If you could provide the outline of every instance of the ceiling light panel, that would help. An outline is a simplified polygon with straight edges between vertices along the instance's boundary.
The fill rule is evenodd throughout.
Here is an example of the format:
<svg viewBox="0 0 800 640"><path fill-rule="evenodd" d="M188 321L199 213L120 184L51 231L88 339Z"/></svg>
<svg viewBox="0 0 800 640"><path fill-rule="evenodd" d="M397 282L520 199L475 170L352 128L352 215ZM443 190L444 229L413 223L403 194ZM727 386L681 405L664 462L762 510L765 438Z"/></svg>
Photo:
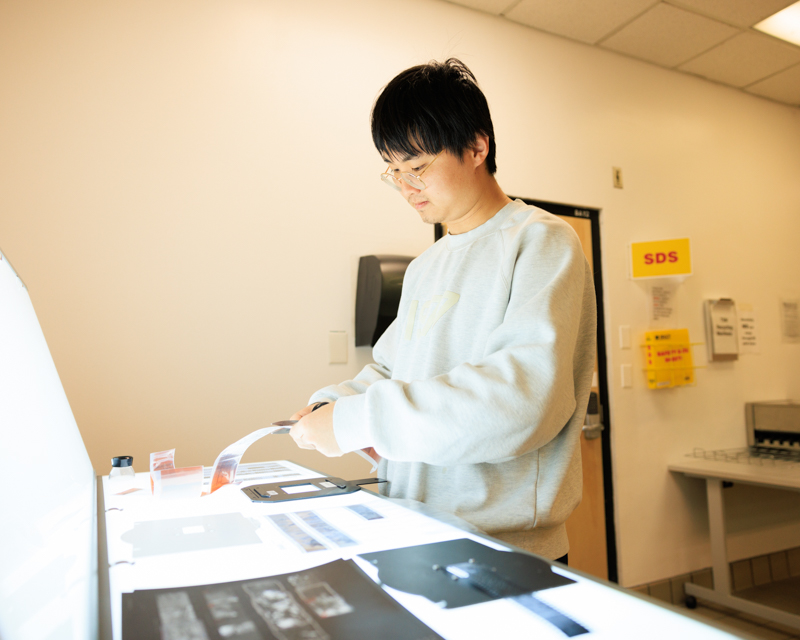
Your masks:
<svg viewBox="0 0 800 640"><path fill-rule="evenodd" d="M794 44L800 46L800 1L799 1L769 17L755 25L754 28L765 33Z"/></svg>
<svg viewBox="0 0 800 640"><path fill-rule="evenodd" d="M670 4L682 7L729 24L745 28L749 27L793 3L796 0L668 0Z"/></svg>

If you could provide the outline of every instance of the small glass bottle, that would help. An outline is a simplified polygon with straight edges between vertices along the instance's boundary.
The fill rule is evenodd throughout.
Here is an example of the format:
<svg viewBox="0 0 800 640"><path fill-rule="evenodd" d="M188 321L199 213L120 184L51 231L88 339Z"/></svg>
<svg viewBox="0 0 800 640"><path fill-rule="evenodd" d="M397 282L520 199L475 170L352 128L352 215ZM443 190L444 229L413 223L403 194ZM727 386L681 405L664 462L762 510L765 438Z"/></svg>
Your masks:
<svg viewBox="0 0 800 640"><path fill-rule="evenodd" d="M112 468L109 474L108 489L110 493L118 493L131 488L135 485L135 473L132 465L133 461L132 456L120 456L112 458Z"/></svg>

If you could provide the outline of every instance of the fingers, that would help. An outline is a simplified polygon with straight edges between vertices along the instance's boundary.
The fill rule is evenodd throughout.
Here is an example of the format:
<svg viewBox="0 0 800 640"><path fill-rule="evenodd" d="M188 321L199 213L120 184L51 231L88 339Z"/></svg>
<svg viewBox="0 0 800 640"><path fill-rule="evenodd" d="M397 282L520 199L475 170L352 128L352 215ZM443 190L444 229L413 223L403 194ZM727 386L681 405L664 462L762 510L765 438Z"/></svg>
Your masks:
<svg viewBox="0 0 800 640"><path fill-rule="evenodd" d="M291 427L289 434L293 439L298 447L304 449L308 449L312 450L316 448L313 444L306 442L304 438L304 431L303 427L298 424Z"/></svg>
<svg viewBox="0 0 800 640"><path fill-rule="evenodd" d="M315 450L329 457L344 455L336 441L333 426L333 414L334 402L320 407L312 413L313 407L308 407L299 413L301 417L297 423L290 429L290 434L299 448Z"/></svg>
<svg viewBox="0 0 800 640"><path fill-rule="evenodd" d="M289 419L295 420L299 420L306 415L310 413L315 405L310 405L294 413Z"/></svg>

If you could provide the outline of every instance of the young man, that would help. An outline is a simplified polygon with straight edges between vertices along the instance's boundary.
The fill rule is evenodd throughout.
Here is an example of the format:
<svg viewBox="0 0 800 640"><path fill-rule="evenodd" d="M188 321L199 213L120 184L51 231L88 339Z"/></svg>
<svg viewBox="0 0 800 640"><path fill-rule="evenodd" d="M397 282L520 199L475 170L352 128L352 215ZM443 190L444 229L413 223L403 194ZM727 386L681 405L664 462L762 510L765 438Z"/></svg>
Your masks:
<svg viewBox="0 0 800 640"><path fill-rule="evenodd" d="M381 178L397 190L427 223L446 223L449 233L412 262L406 271L398 316L373 348L374 364L365 367L354 380L324 388L313 395L309 406L292 416L299 421L290 432L299 446L332 456L364 448L380 459L379 475L390 480L386 495L423 501L466 520L494 536L551 559L561 558L569 550L564 522L581 499L582 480L579 440L595 361L596 310L592 278L577 237L566 223L539 209L508 199L497 183L493 127L487 103L470 70L456 59L409 68L389 82L372 109L372 138L388 168Z"/></svg>

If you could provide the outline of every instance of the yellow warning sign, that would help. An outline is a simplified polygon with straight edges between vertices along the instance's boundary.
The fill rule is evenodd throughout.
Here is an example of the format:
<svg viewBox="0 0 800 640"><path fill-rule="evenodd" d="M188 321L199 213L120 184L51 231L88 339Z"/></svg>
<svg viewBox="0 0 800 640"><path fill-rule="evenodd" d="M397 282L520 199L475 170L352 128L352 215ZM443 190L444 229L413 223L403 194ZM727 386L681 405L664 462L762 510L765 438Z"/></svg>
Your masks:
<svg viewBox="0 0 800 640"><path fill-rule="evenodd" d="M694 368L688 329L678 329L663 331L650 331L645 334L644 350L648 387L652 389L661 389L694 384Z"/></svg>
<svg viewBox="0 0 800 640"><path fill-rule="evenodd" d="M689 238L631 243L632 278L651 278L684 275L691 275L692 271L690 244Z"/></svg>

